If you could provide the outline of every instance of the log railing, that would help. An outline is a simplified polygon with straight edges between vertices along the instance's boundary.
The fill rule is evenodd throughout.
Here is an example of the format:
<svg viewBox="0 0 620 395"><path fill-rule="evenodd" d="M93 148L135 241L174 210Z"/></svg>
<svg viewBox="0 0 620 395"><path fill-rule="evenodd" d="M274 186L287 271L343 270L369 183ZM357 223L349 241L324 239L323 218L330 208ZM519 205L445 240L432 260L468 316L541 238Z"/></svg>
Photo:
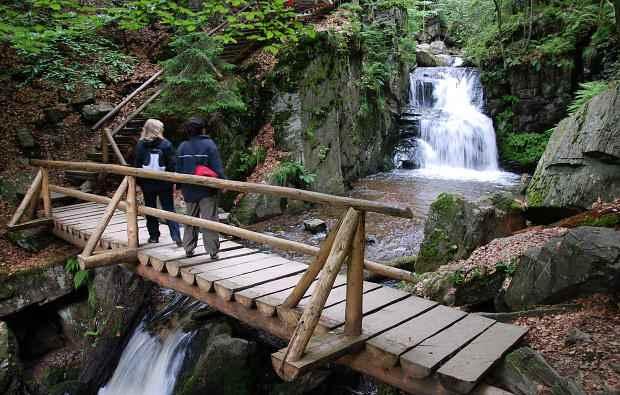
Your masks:
<svg viewBox="0 0 620 395"><path fill-rule="evenodd" d="M160 172L118 165L81 162L31 160L31 164L41 168L9 224L10 230L53 223L50 193L55 192L83 200L107 205L100 222L90 236L78 258L81 267L85 269L125 262L136 262L139 245L137 219L138 215L147 215L184 224L203 228L281 249L314 256L313 261L283 304L283 308L295 308L313 282L319 277L307 308L305 308L291 339L284 361L298 361L302 356L318 323L327 299L342 265L347 263L347 280L344 335L359 336L362 328L363 280L364 269L384 277L407 281L413 279L410 272L374 262L365 259L365 212L374 212L397 217L412 218L412 213L410 209L372 201L337 196L285 187L226 180L169 172ZM181 184L190 184L243 192L259 193L346 208L346 212L335 227L330 232L319 248L302 243L288 240L213 221L139 205L136 198L136 177L153 179ZM85 170L125 176L123 180L111 198L83 192L78 190L50 184L48 174L49 170ZM105 251L96 251L104 232L116 210L126 211L127 220L127 247ZM34 220L30 217L41 197L44 217ZM28 222L18 223L27 215Z"/></svg>

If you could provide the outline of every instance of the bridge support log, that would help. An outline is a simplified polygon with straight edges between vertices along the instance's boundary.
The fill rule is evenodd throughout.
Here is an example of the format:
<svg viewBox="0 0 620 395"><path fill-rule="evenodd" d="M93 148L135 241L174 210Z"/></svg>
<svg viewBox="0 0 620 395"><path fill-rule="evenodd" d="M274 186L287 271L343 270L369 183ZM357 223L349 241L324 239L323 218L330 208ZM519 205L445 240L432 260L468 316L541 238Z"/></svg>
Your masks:
<svg viewBox="0 0 620 395"><path fill-rule="evenodd" d="M128 177L125 177L113 196L109 201L108 205L101 219L101 221L91 235L87 242L81 255L82 257L87 258L91 255L97 245L120 201L127 189L128 185Z"/></svg>
<svg viewBox="0 0 620 395"><path fill-rule="evenodd" d="M52 217L52 209L51 196L49 188L49 174L47 169L41 167L40 171L42 175L41 186L41 195L43 202L44 211L45 217L50 218Z"/></svg>
<svg viewBox="0 0 620 395"><path fill-rule="evenodd" d="M342 217L335 228L331 230L327 237L322 244L317 255L291 293L286 299L282 305L283 308L292 308L296 307L318 275L323 268L332 248L334 241L342 223Z"/></svg>
<svg viewBox="0 0 620 395"><path fill-rule="evenodd" d="M347 281L344 334L350 336L359 336L362 331L362 319L363 313L362 309L363 299L363 282L364 280L363 273L365 250L365 213L361 212L359 218L358 223L353 242L351 257L347 270Z"/></svg>
<svg viewBox="0 0 620 395"><path fill-rule="evenodd" d="M309 341L313 334L336 277L344 261L349 254L355 231L358 225L359 217L359 212L350 207L334 240L333 245L321 274L319 281L307 307L301 317L294 334L290 342L284 359L283 364L288 360L293 361L298 361L302 356Z"/></svg>
<svg viewBox="0 0 620 395"><path fill-rule="evenodd" d="M43 175L40 169L28 190L24 198L18 207L8 224L9 227L16 225L21 219L24 214L32 204L36 204L37 196L42 185Z"/></svg>
<svg viewBox="0 0 620 395"><path fill-rule="evenodd" d="M138 225L137 220L138 212L138 208L136 196L136 181L135 177L128 176L126 178L128 182L127 185L127 209L126 213L127 221L128 248L137 249L139 245Z"/></svg>
<svg viewBox="0 0 620 395"><path fill-rule="evenodd" d="M78 255L78 261L81 269L85 270L99 267L125 263L133 263L137 262L137 249L131 248L119 248L96 254L85 258L83 255Z"/></svg>

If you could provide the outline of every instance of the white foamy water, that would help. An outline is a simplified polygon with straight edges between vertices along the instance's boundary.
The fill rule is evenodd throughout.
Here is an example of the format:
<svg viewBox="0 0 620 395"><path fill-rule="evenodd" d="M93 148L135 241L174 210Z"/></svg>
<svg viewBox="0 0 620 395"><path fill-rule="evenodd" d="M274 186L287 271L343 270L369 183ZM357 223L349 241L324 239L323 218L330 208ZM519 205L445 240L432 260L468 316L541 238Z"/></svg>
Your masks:
<svg viewBox="0 0 620 395"><path fill-rule="evenodd" d="M154 336L146 331L142 323L134 332L122 355L118 365L112 377L105 386L100 389L97 395L168 395L172 394L177 377L185 356L191 335L190 333L185 333L178 329L166 334L162 340L159 336Z"/></svg>
<svg viewBox="0 0 620 395"><path fill-rule="evenodd" d="M411 81L410 104L419 115L419 136L416 141L415 158L420 168L425 170L429 175L456 178L464 177L481 180L494 179L493 174L500 176L498 163L495 133L491 119L483 113L483 91L478 74L474 69L453 67L439 67L435 68L417 68L410 76ZM475 174L476 170L486 174Z"/></svg>

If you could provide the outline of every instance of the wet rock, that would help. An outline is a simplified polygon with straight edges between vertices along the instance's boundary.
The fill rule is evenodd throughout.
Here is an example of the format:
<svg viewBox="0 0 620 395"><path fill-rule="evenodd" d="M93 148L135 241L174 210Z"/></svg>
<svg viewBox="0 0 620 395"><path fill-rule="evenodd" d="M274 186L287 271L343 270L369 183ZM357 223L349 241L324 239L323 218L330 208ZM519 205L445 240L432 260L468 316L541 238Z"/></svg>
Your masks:
<svg viewBox="0 0 620 395"><path fill-rule="evenodd" d="M96 104L90 104L83 106L81 112L82 116L86 121L94 123L101 119L101 118L114 109L113 105L109 103L100 103Z"/></svg>
<svg viewBox="0 0 620 395"><path fill-rule="evenodd" d="M430 43L430 50L431 50L433 54L437 55L442 54L447 54L448 51L446 46L444 42L439 40L437 40Z"/></svg>
<svg viewBox="0 0 620 395"><path fill-rule="evenodd" d="M20 147L25 150L30 150L36 148L37 146L36 142L33 135L32 130L25 128L21 128L16 131L16 136L17 142Z"/></svg>
<svg viewBox="0 0 620 395"><path fill-rule="evenodd" d="M268 395L301 395L309 393L315 390L327 380L330 375L330 372L326 370L316 369L305 374L291 382L281 382L273 384L271 389Z"/></svg>
<svg viewBox="0 0 620 395"><path fill-rule="evenodd" d="M560 122L553 132L542 158L539 162L531 182L527 189L528 213L540 222L549 222L578 211L589 209L596 200L611 201L620 195L620 105L620 83L595 97L579 111Z"/></svg>
<svg viewBox="0 0 620 395"><path fill-rule="evenodd" d="M550 390L554 394L586 395L577 386L574 382L560 376L547 362L541 354L528 347L522 347L508 354L493 371L492 374L497 383L504 387L516 395L536 395L540 394L541 387Z"/></svg>
<svg viewBox="0 0 620 395"><path fill-rule="evenodd" d="M0 276L0 317L2 317L18 312L31 305L43 305L51 302L63 296L70 294L73 290L73 277L64 270L64 262L45 268L36 268L18 272L10 276L6 275Z"/></svg>
<svg viewBox="0 0 620 395"><path fill-rule="evenodd" d="M426 19L424 25L424 29L420 32L416 34L416 39L421 42L430 42L434 41L438 39L445 34L445 28L442 27L440 17L431 17Z"/></svg>
<svg viewBox="0 0 620 395"><path fill-rule="evenodd" d="M493 239L506 236L521 228L525 227L525 220L522 215L521 208L514 201L511 195L506 193L499 193L484 197L475 202L466 201L461 195L442 193L431 205L425 225L425 236L422 242L415 269L418 274L431 271L452 260L464 259L476 248L487 243Z"/></svg>
<svg viewBox="0 0 620 395"><path fill-rule="evenodd" d="M237 221L244 225L248 225L274 217L282 214L285 204L285 200L276 196L260 194L254 194L250 193L243 196L234 210L233 213Z"/></svg>
<svg viewBox="0 0 620 395"><path fill-rule="evenodd" d="M442 65L442 60L435 55L430 49L430 45L421 44L416 47L416 62L419 67L437 67Z"/></svg>
<svg viewBox="0 0 620 395"><path fill-rule="evenodd" d="M50 387L49 391L49 395L81 395L86 394L84 384L76 380L73 381L68 381L60 383Z"/></svg>
<svg viewBox="0 0 620 395"><path fill-rule="evenodd" d="M620 232L614 229L584 226L568 230L564 236L551 239L542 246L527 250L519 259L516 270L504 297L506 305L513 310L521 310L533 305L564 300L569 297L585 293L614 291L620 288Z"/></svg>
<svg viewBox="0 0 620 395"><path fill-rule="evenodd" d="M59 104L55 106L44 110L46 122L51 125L55 125L62 122L72 111L71 107L66 104Z"/></svg>
<svg viewBox="0 0 620 395"><path fill-rule="evenodd" d="M219 213L218 216L219 223L230 224L231 220L231 214L229 213L223 212L225 213Z"/></svg>
<svg viewBox="0 0 620 395"><path fill-rule="evenodd" d="M95 103L96 90L92 87L88 85L82 85L77 87L75 91L67 98L69 103L77 106L91 103Z"/></svg>
<svg viewBox="0 0 620 395"><path fill-rule="evenodd" d="M120 357L128 336L132 333L145 309L152 284L120 265L96 269L95 268L92 285L96 302L95 310L96 314L93 320L98 325L90 330L98 333L96 342L88 343L84 350L84 358L79 378L89 393L96 393L112 374Z"/></svg>
<svg viewBox="0 0 620 395"><path fill-rule="evenodd" d="M188 351L190 353L183 365L173 393L175 395L220 394L224 395L251 394L255 393L256 373L257 365L255 357L256 345L246 340L232 337L230 327L223 322L217 321L209 323L199 331Z"/></svg>
<svg viewBox="0 0 620 395"><path fill-rule="evenodd" d="M25 393L22 381L22 367L18 357L19 353L17 340L5 322L0 321L0 393L5 394L11 394L20 395Z"/></svg>
<svg viewBox="0 0 620 395"><path fill-rule="evenodd" d="M569 330L566 338L565 343L569 345L580 343L588 343L592 341L592 336L582 331L575 327L574 327Z"/></svg>
<svg viewBox="0 0 620 395"><path fill-rule="evenodd" d="M417 168L417 164L415 160L402 160L401 163L401 168L406 169L413 169Z"/></svg>
<svg viewBox="0 0 620 395"><path fill-rule="evenodd" d="M304 226L304 230L305 230L313 234L314 234L327 231L327 227L326 222L320 219L306 219L308 220L304 220L303 224Z"/></svg>
<svg viewBox="0 0 620 395"><path fill-rule="evenodd" d="M519 185L519 193L524 194L525 194L530 183L532 178L532 176L526 173L525 173L521 175Z"/></svg>

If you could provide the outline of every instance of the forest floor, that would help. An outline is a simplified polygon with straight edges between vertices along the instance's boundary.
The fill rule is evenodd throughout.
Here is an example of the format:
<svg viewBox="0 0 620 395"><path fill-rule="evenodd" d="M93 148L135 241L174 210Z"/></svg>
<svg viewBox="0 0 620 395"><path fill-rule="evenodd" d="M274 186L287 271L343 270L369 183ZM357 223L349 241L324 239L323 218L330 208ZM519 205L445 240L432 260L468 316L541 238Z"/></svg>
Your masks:
<svg viewBox="0 0 620 395"><path fill-rule="evenodd" d="M532 348L541 353L544 357L558 372L561 376L573 379L582 386L586 394L616 394L620 392L620 304L607 295L597 294L588 297L575 299L568 302L580 306L578 309L555 314L551 314L538 317L521 317L513 323L529 327L525 340ZM575 333L584 333L580 336L575 336Z"/></svg>

